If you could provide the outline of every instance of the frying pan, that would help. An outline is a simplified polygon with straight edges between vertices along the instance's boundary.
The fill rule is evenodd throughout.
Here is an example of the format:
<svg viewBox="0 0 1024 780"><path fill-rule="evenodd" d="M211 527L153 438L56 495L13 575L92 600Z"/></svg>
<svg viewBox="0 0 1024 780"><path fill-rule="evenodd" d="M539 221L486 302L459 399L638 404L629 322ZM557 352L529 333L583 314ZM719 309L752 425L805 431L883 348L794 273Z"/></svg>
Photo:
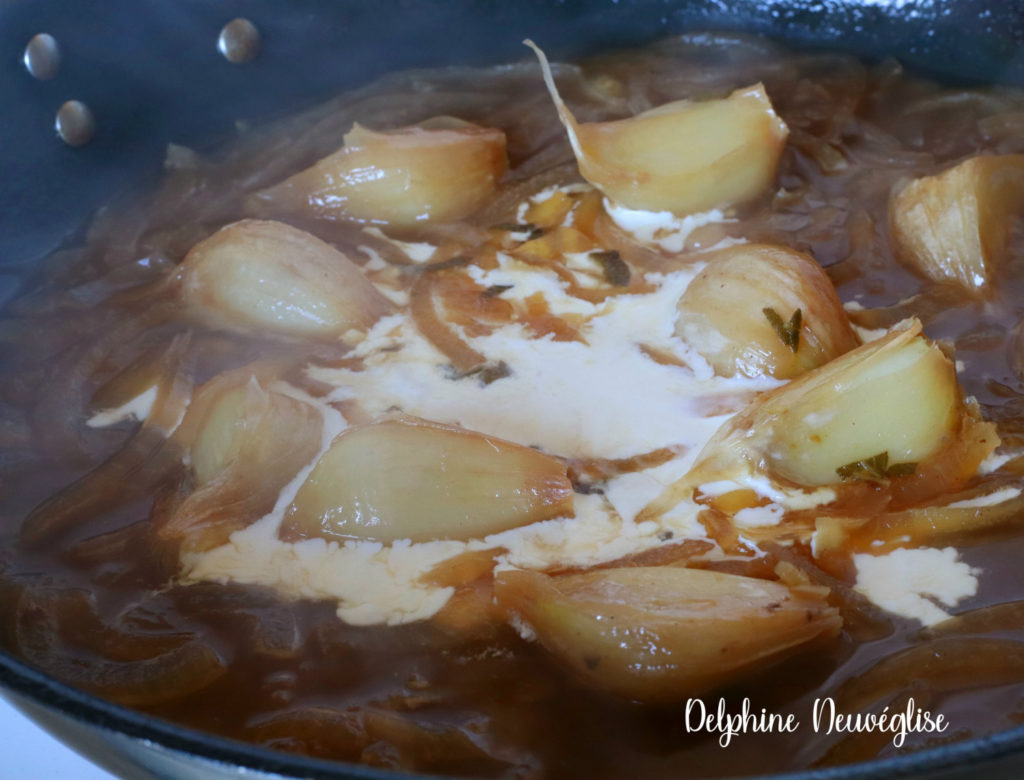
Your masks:
<svg viewBox="0 0 1024 780"><path fill-rule="evenodd" d="M453 64L483 65L525 57L520 40L532 36L555 58L566 59L694 29L722 29L761 32L797 46L834 48L871 58L894 56L916 71L956 83L1000 82L1024 84L1024 3L995 0L467 0L292 0L282 3L269 0L0 0L0 305L13 296L44 255L73 238L97 208L133 183L158 175L168 141L201 148L232 134L236 121L256 122L297 109L396 69ZM57 682L0 652L0 685L13 703L54 734L113 773L130 778L333 778L399 779L395 773L291 756L196 732L107 703ZM846 767L773 776L778 780L880 780L884 778L1016 780L1024 775L1024 727L905 756ZM254 61L241 65L229 63L216 49L217 35L225 23L236 17L251 19L261 34L261 51ZM54 133L54 115L69 98L85 102L95 117L95 136L80 149L64 145ZM33 79L20 63L25 44L40 31L53 35L62 49L60 71L50 82Z"/></svg>

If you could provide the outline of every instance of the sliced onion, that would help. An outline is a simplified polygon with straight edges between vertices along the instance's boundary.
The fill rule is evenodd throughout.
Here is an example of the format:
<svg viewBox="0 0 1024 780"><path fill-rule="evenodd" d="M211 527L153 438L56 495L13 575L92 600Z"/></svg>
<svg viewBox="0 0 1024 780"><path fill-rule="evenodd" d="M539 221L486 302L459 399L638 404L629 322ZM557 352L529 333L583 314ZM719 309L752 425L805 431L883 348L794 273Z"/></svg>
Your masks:
<svg viewBox="0 0 1024 780"><path fill-rule="evenodd" d="M912 682L924 685L927 690L938 692L953 691L1016 683L1024 676L1024 643L1007 639L987 638L963 638L954 636L932 639L892 654L875 663L865 672L843 684L837 692L836 701L842 712L862 712L876 702L895 695Z"/></svg>

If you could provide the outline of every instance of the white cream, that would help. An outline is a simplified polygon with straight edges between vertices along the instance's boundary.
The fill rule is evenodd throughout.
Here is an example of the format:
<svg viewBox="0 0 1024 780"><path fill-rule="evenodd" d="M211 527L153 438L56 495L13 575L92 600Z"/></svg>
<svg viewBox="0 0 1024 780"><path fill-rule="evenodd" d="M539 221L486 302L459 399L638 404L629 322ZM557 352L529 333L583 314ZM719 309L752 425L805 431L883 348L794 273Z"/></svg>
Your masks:
<svg viewBox="0 0 1024 780"><path fill-rule="evenodd" d="M401 314L381 320L355 352L366 360L363 370L313 368L310 377L336 386L332 400L355 402L369 416L377 416L395 407L410 414L479 431L565 457L627 458L666 447L701 448L726 417L701 417L698 402L720 393L776 387L774 380L696 376L694 370L655 362L642 351L638 333L644 345L672 350L685 349L672 332L676 301L695 271L691 269L665 278L660 289L648 295L619 296L595 307L596 312L579 328L585 343L532 338L518 325L505 326L491 335L467 340L492 363L505 362L512 374L483 387L473 376L453 381L445 368L448 361ZM392 349L397 342L401 350L382 352L381 347Z"/></svg>
<svg viewBox="0 0 1024 780"><path fill-rule="evenodd" d="M614 203L606 198L604 202L604 208L615 224L641 242L656 245L669 252L680 252L684 247L687 239L693 231L708 224L733 222L737 220L727 218L722 211L715 209L705 212L678 217L670 212L655 212L631 209ZM728 243L736 243L735 239Z"/></svg>
<svg viewBox="0 0 1024 780"><path fill-rule="evenodd" d="M950 617L950 613L938 606L953 607L963 600L976 594L978 586L978 571L960 561L955 548L949 547L942 549L897 549L885 555L856 554L853 559L857 572L856 589L877 605L895 614L918 620L926 626L936 624Z"/></svg>
<svg viewBox="0 0 1024 780"><path fill-rule="evenodd" d="M547 200L559 191L569 195L585 193L594 190L591 185L583 183L577 183L566 185L554 185L543 189L518 205L517 212L516 221L521 224L525 224L527 212L532 205L538 204Z"/></svg>
<svg viewBox="0 0 1024 780"><path fill-rule="evenodd" d="M993 452L979 464L978 471L979 474L989 474L999 469L1008 462L1021 454L1020 452Z"/></svg>
<svg viewBox="0 0 1024 780"><path fill-rule="evenodd" d="M698 489L701 494L709 498L715 498L737 490L747 489L751 490L760 497L780 506L787 510L802 510L827 505L836 499L836 493L832 488L822 487L810 490L803 490L778 486L762 475L739 475L736 480L722 480L700 485Z"/></svg>
<svg viewBox="0 0 1024 780"><path fill-rule="evenodd" d="M144 421L148 417L157 398L159 389L155 384L140 394L116 408L98 411L85 422L87 426L95 428L108 427L129 419Z"/></svg>
<svg viewBox="0 0 1024 780"><path fill-rule="evenodd" d="M1016 498L1021 495L1021 489L1016 487L1006 487L969 499L958 501L946 505L951 508L979 508L997 505Z"/></svg>
<svg viewBox="0 0 1024 780"><path fill-rule="evenodd" d="M413 262L419 264L428 262L433 256L437 249L434 245L424 242L406 242L391 238L376 227L365 227L364 232L372 236L386 241L398 248Z"/></svg>
<svg viewBox="0 0 1024 780"><path fill-rule="evenodd" d="M734 516L734 522L741 528L761 527L774 525L778 525L781 521L785 512L784 508L777 504L768 504L764 506L758 506L741 509Z"/></svg>
<svg viewBox="0 0 1024 780"><path fill-rule="evenodd" d="M572 315L591 316L598 312L598 305L568 294L568 284L553 271L523 262L505 253L499 252L496 257L500 267L487 271L477 266L469 266L467 271L471 279L482 287L503 286L511 287L502 293L502 299L524 301L534 295L539 294L543 296L551 312L557 316Z"/></svg>
<svg viewBox="0 0 1024 780"><path fill-rule="evenodd" d="M878 340L889 333L889 329L885 328L871 329L862 327L855 324L851 323L852 327L862 344L866 344Z"/></svg>

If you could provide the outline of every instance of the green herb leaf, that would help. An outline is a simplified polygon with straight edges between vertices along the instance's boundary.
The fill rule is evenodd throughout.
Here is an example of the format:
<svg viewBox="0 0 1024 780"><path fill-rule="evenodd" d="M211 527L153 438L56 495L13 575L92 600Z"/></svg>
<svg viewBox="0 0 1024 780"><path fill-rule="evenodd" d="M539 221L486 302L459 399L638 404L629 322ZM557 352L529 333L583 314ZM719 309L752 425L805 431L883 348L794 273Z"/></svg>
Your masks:
<svg viewBox="0 0 1024 780"><path fill-rule="evenodd" d="M439 262L429 264L424 266L420 266L418 270L425 272L430 272L469 265L470 261L468 257L458 255Z"/></svg>
<svg viewBox="0 0 1024 780"><path fill-rule="evenodd" d="M527 233L526 242L542 236L545 231L532 223L498 223L490 227L490 229L515 233Z"/></svg>
<svg viewBox="0 0 1024 780"><path fill-rule="evenodd" d="M911 476L916 472L917 466L917 462L905 462L903 463L895 464L888 468L885 475L889 478L895 478Z"/></svg>
<svg viewBox="0 0 1024 780"><path fill-rule="evenodd" d="M507 290L512 289L513 285L509 284L496 284L487 288L481 292L481 297L490 298L498 296Z"/></svg>
<svg viewBox="0 0 1024 780"><path fill-rule="evenodd" d="M490 227L491 230L494 230L510 232L519 232L528 233L537 229L537 226L532 223L498 223Z"/></svg>
<svg viewBox="0 0 1024 780"><path fill-rule="evenodd" d="M766 307L761 310L777 334L784 345L790 348L795 353L799 350L800 333L802 325L802 312L800 308L796 309L787 323L772 307Z"/></svg>
<svg viewBox="0 0 1024 780"><path fill-rule="evenodd" d="M509 377L512 373L510 368L503 360L496 364L482 364L461 372L450 365L445 367L445 374L447 379L456 381L470 377L476 377L482 385L486 386L502 378Z"/></svg>
<svg viewBox="0 0 1024 780"><path fill-rule="evenodd" d="M857 480L880 481L913 475L916 471L917 466L916 462L907 462L889 465L889 456L887 450L871 457L853 462L837 468L836 472L843 481Z"/></svg>
<svg viewBox="0 0 1024 780"><path fill-rule="evenodd" d="M615 250L590 252L588 256L600 265L608 283L614 286L621 287L628 286L631 276L630 267L623 261L619 252Z"/></svg>

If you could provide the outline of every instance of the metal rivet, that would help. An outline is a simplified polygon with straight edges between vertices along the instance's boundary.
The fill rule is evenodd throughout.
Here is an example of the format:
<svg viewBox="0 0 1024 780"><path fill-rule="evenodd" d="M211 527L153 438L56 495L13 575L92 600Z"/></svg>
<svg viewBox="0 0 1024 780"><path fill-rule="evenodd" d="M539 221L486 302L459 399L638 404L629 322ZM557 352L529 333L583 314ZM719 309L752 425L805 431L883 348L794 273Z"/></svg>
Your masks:
<svg viewBox="0 0 1024 780"><path fill-rule="evenodd" d="M60 65L60 49L56 40L50 35L46 33L41 33L34 36L26 46L23 56L23 63L27 71L38 80L45 81L53 79L58 73Z"/></svg>
<svg viewBox="0 0 1024 780"><path fill-rule="evenodd" d="M218 40L218 49L227 60L236 64L246 63L254 59L259 54L261 42L259 31L252 22L244 18L236 18L224 26L220 33Z"/></svg>
<svg viewBox="0 0 1024 780"><path fill-rule="evenodd" d="M92 138L95 132L95 121L92 113L86 105L76 100L71 100L64 103L57 112L55 128L59 136L64 142L73 147L78 147L88 143Z"/></svg>

